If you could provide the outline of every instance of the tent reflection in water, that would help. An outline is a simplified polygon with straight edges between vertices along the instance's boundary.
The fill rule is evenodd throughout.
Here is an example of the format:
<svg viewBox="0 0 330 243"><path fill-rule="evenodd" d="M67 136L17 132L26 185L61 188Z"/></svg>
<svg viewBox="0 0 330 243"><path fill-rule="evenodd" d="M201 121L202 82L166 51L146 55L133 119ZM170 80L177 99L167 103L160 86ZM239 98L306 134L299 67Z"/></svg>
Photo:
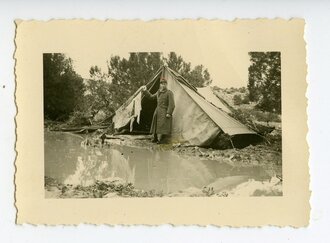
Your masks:
<svg viewBox="0 0 330 243"><path fill-rule="evenodd" d="M179 74L166 66L164 66L159 69L146 86L150 93L155 94L159 88L160 78L166 78L168 85L168 89L173 92L176 106L173 115L172 132L170 142L203 147L224 147L225 142L229 142L229 147L242 148L251 144L256 144L263 139L254 131L233 118L226 112L224 108L218 107L211 103L199 93L197 89L186 80ZM142 95L139 88L117 111L113 118L114 126L117 132L136 134L148 134L150 129L151 124L154 111L157 105L157 101L148 99ZM137 102L141 102L141 105L136 105Z"/></svg>

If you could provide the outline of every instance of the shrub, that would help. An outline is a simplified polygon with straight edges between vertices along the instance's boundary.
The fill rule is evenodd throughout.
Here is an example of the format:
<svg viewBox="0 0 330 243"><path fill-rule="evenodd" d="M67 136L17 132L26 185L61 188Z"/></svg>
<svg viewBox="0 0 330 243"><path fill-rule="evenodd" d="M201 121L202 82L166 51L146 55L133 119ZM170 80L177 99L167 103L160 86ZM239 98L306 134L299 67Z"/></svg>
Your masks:
<svg viewBox="0 0 330 243"><path fill-rule="evenodd" d="M244 87L242 87L237 90L241 93L245 93L246 92L246 88Z"/></svg>
<svg viewBox="0 0 330 243"><path fill-rule="evenodd" d="M247 93L242 100L242 104L249 104L250 102L249 96Z"/></svg>
<svg viewBox="0 0 330 243"><path fill-rule="evenodd" d="M75 111L70 117L67 122L68 125L77 126L91 125L91 117L87 114L83 112L79 111Z"/></svg>
<svg viewBox="0 0 330 243"><path fill-rule="evenodd" d="M234 95L233 99L234 103L234 105L241 105L242 104L242 100L241 95L236 95L238 94Z"/></svg>
<svg viewBox="0 0 330 243"><path fill-rule="evenodd" d="M251 109L250 114L256 118L254 119L258 121L269 122L281 122L281 118L278 114L270 112L266 112L258 110L252 110Z"/></svg>

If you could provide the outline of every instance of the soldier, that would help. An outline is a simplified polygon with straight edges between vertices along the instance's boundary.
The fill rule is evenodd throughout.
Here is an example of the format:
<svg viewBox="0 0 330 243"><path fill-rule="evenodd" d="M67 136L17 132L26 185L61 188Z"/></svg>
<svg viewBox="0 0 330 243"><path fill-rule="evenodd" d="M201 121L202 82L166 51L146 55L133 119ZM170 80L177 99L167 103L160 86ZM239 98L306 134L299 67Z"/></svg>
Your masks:
<svg viewBox="0 0 330 243"><path fill-rule="evenodd" d="M151 94L144 85L141 90L145 96L151 99L157 99L157 106L154 112L150 131L153 135L152 142L160 143L164 143L164 137L171 134L172 126L172 114L175 107L174 97L172 91L167 89L167 82L163 77L160 81L160 85L159 89L155 94Z"/></svg>

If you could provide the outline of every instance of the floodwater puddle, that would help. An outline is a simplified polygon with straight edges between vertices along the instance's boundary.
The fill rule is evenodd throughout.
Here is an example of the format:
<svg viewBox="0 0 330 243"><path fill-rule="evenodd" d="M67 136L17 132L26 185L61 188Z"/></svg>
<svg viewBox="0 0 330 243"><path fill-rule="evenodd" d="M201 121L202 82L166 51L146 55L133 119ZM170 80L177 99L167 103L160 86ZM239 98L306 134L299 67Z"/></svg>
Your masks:
<svg viewBox="0 0 330 243"><path fill-rule="evenodd" d="M219 191L226 189L230 189L236 186L253 182L260 182L272 179L261 166L239 167L235 167L224 162L207 159L201 159L197 157L185 158L170 150L140 148L125 146L114 145L102 148L81 146L82 137L68 133L50 132L45 132L45 176L53 178L64 184L87 186L99 181L112 180L117 179L126 182L131 182L137 189L161 191L166 194L173 193L191 188L196 188L201 189L207 186L212 188L212 190Z"/></svg>

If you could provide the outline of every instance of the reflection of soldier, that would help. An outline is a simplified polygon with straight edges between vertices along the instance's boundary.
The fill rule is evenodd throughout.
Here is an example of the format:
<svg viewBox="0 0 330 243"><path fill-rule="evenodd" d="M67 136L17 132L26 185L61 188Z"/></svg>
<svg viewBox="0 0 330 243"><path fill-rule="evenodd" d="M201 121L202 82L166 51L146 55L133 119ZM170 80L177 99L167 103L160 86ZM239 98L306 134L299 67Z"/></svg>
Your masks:
<svg viewBox="0 0 330 243"><path fill-rule="evenodd" d="M104 132L100 137L102 146L104 146L105 140L106 139L106 135Z"/></svg>
<svg viewBox="0 0 330 243"><path fill-rule="evenodd" d="M167 89L167 81L164 79L160 79L160 87L158 91L154 94L150 94L145 85L142 88L142 92L147 97L151 99L157 99L157 106L154 112L153 118L150 131L153 135L153 139L152 142L163 143L164 135L171 135L172 125L172 114L175 107L174 97L172 91Z"/></svg>

